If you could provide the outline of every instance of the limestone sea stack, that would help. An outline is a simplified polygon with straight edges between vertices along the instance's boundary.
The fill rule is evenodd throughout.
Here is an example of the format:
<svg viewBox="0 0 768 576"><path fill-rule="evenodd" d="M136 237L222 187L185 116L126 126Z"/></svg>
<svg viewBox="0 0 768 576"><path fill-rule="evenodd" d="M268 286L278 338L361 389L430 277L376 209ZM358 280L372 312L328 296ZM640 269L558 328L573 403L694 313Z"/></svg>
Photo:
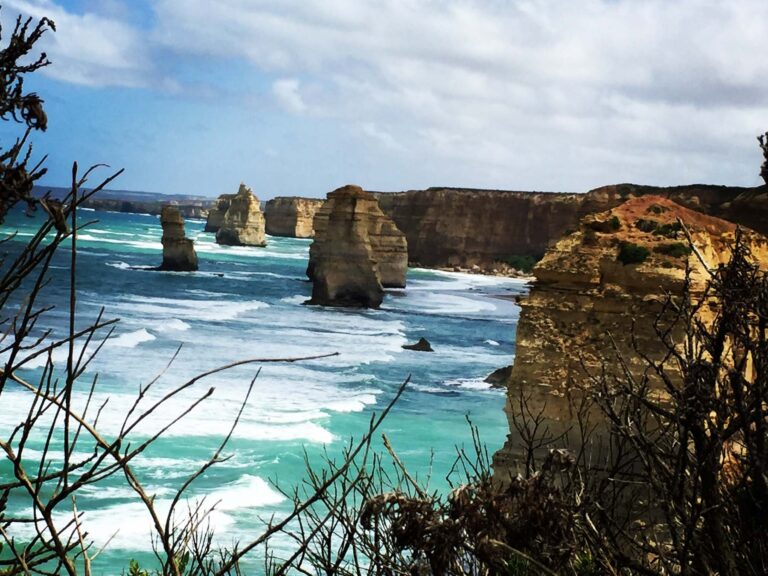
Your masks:
<svg viewBox="0 0 768 576"><path fill-rule="evenodd" d="M658 195L632 198L610 210L583 218L578 228L551 247L533 271L536 278L527 299L523 299L516 339L516 356L508 379L506 411L510 421L510 432L506 444L494 457L494 471L502 480L519 472L522 455L520 438L512 419L520 412L521 397L527 398L528 409L545 417L553 438L564 432L572 423L579 400L592 387L588 373L597 374L603 369L607 378L622 377L622 368L613 347L613 341L627 364L627 369L640 381L647 366L633 347L659 362L667 351L653 325L661 315L666 294L679 295L683 290L686 266L690 267L691 290L694 297L702 293L708 278L707 269L728 261L736 227L733 223L690 210ZM756 262L768 264L768 240L757 233L745 229L743 239L748 242ZM707 266L691 251L678 219L684 223ZM672 342L683 344L681 327L668 335ZM661 392L663 385L650 373L650 388ZM671 361L667 373L674 374L675 366ZM661 326L670 319L664 315Z"/></svg>
<svg viewBox="0 0 768 576"><path fill-rule="evenodd" d="M217 199L209 210L204 231L215 233L219 230L223 222L226 213L235 194L222 194Z"/></svg>
<svg viewBox="0 0 768 576"><path fill-rule="evenodd" d="M232 197L220 227L216 234L216 242L221 245L244 246L256 246L261 247L266 246L265 227L264 217L260 208L260 202L249 187L241 183L237 194Z"/></svg>
<svg viewBox="0 0 768 576"><path fill-rule="evenodd" d="M313 223L315 215L323 203L323 199L292 197L276 197L266 203L264 215L266 222L266 231L268 235L276 236L302 238L314 238L314 228Z"/></svg>
<svg viewBox="0 0 768 576"><path fill-rule="evenodd" d="M193 244L193 240L186 238L185 233L184 219L176 206L167 205L162 208L161 215L161 224L163 231L162 239L163 253L163 260L160 270L175 271L196 271L198 267L198 260Z"/></svg>
<svg viewBox="0 0 768 576"><path fill-rule="evenodd" d="M326 201L315 217L315 239L310 248L310 260L307 273L313 283L312 304L334 306L377 307L382 303L384 286L404 286L407 267L407 244L404 236L380 210L375 197L358 186L349 185L328 193Z"/></svg>
<svg viewBox="0 0 768 576"><path fill-rule="evenodd" d="M329 216L335 210L338 201L349 202L353 190L357 201L365 212L365 222L368 238L377 267L378 279L384 288L405 288L408 263L408 243L405 236L388 216L382 212L374 195L364 191L360 187L349 185L327 194L327 199L317 212L314 220L315 240L310 247L310 256L307 276L313 280L313 270L317 256L324 245L329 227Z"/></svg>

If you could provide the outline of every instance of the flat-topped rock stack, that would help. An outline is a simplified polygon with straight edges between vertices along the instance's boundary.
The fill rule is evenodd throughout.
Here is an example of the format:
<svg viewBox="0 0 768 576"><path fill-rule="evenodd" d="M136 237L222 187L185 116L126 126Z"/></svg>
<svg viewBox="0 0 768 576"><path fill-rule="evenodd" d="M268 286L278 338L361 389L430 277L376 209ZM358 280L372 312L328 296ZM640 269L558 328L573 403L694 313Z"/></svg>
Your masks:
<svg viewBox="0 0 768 576"><path fill-rule="evenodd" d="M266 231L268 235L276 236L302 238L314 238L314 218L324 201L320 199L293 197L276 197L266 203L264 214L266 222Z"/></svg>
<svg viewBox="0 0 768 576"><path fill-rule="evenodd" d="M310 258L307 274L313 282L312 304L335 306L378 307L383 299L383 287L404 287L407 268L407 242L405 237L381 210L375 197L358 186L349 185L329 193L325 202L316 215L314 223L315 239L310 248Z"/></svg>
<svg viewBox="0 0 768 576"><path fill-rule="evenodd" d="M261 247L266 246L265 225L265 220L260 208L260 202L249 187L241 183L238 192L229 200L229 204L220 226L216 234L216 242L221 245L244 246L254 246Z"/></svg>
<svg viewBox="0 0 768 576"><path fill-rule="evenodd" d="M198 269L198 261L192 239L186 238L184 220L178 208L172 205L167 205L162 208L160 220L163 231L162 237L163 260L159 270L176 271L194 271Z"/></svg>
<svg viewBox="0 0 768 576"><path fill-rule="evenodd" d="M510 420L510 433L503 449L494 455L494 471L503 479L518 472L522 457L520 439L513 422L514 414L519 414L521 397L525 397L533 413L542 412L554 437L572 425L579 399L592 385L587 373L598 374L603 368L607 377L621 377L622 369L613 347L614 342L632 374L639 380L647 366L633 347L659 362L667 351L653 325L660 315L667 294L681 295L686 275L686 266L690 268L691 293L695 296L701 294L709 277L707 269L690 249L678 218L690 232L694 244L710 268L728 261L736 227L733 223L694 211L660 196L641 196L632 198L610 210L584 217L578 228L551 247L533 271L536 277L528 298L524 299L516 337L516 356L507 383L507 403L505 409ZM745 230L743 238L748 242L756 261L768 265L768 239L750 230ZM672 342L682 343L682 333L672 331L668 336ZM663 385L651 375L651 389L662 391ZM675 374L675 364L670 360L667 374Z"/></svg>

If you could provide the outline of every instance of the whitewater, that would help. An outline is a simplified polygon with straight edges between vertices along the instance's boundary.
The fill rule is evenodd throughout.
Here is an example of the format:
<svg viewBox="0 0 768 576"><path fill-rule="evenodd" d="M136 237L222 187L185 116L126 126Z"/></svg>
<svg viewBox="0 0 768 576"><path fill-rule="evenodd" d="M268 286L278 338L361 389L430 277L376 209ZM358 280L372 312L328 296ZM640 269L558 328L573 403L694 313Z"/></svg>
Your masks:
<svg viewBox="0 0 768 576"><path fill-rule="evenodd" d="M132 436L135 443L147 438L212 387L214 395L176 424L133 464L161 511L187 476L208 459L225 436L258 370L253 392L225 453L232 458L213 468L192 486L191 497L218 503L211 519L219 543L227 545L257 536L266 518L286 514L291 504L272 483L291 489L305 477L304 459L318 463L324 451L337 456L346 442L365 433L372 413L382 411L407 376L411 382L381 429L414 475L431 478L431 487L443 489L458 446L472 444L467 417L476 425L490 453L501 447L507 432L503 393L482 381L493 370L511 363L519 310L512 297L528 290L520 280L410 268L405 290L388 290L380 310L331 309L304 305L312 290L305 276L310 240L269 237L267 248L219 247L200 221L187 221L187 236L194 238L201 271L190 274L152 271L161 262L160 219L149 215L89 212L82 216L93 223L78 235L78 327L85 327L104 308L106 317L121 319L74 393L76 406L83 406L92 375L100 374L94 405L107 401L98 425L105 437L115 434L139 390L177 357L141 404L147 407L174 387L204 371L246 358L285 358L333 354L337 356L290 364L253 364L214 374L172 400L162 412L151 415ZM78 496L78 508L84 512L84 523L97 548L110 542L95 564L93 573L118 574L132 557L151 564L150 519L122 477L114 477ZM55 307L41 324L54 329L48 340L67 335L68 255L64 250L55 260L43 301ZM4 439L27 414L30 392L7 386L0 403L0 433ZM14 213L4 227L20 231L3 249L8 253L19 249L40 222ZM423 336L432 343L434 354L401 349ZM42 356L25 367L25 376L33 382L45 363ZM40 454L43 438L37 438L25 455L32 463ZM67 351L55 351L53 358L62 369ZM0 467L3 479L11 476L5 462ZM23 502L11 499L9 511Z"/></svg>

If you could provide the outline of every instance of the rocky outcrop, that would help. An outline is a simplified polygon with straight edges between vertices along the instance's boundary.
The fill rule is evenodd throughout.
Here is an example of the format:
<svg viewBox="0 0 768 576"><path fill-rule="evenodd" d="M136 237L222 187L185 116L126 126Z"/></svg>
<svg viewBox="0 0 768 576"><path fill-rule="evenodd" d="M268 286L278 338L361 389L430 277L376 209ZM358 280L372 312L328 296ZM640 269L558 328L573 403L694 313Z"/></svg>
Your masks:
<svg viewBox="0 0 768 576"><path fill-rule="evenodd" d="M221 194L216 200L211 208L209 209L206 224L204 230L206 232L216 233L221 227L226 213L229 208L231 201L235 196L235 194Z"/></svg>
<svg viewBox="0 0 768 576"><path fill-rule="evenodd" d="M457 266L469 268L476 266L488 270L498 267L498 262L505 262L516 256L541 256L549 245L575 224L582 195L446 188L430 188L396 193L377 193L381 208L407 236L410 264L430 267Z"/></svg>
<svg viewBox="0 0 768 576"><path fill-rule="evenodd" d="M229 200L229 205L222 221L219 229L216 233L216 242L223 245L244 246L266 246L265 227L264 217L260 208L260 202L249 187L241 183L238 193Z"/></svg>
<svg viewBox="0 0 768 576"><path fill-rule="evenodd" d="M268 235L301 238L314 238L314 228L313 223L315 215L323 203L323 199L317 199L294 197L277 197L267 202L264 213L266 224L266 231Z"/></svg>
<svg viewBox="0 0 768 576"><path fill-rule="evenodd" d="M354 190L354 197L364 211L367 241L371 245L372 257L376 261L377 277L383 287L400 288L405 287L409 248L406 238L391 219L387 217L379 207L376 197L356 186L347 186L329 194L322 207L316 213L314 222L315 240L310 247L310 256L307 274L313 280L315 262L330 234L329 217L337 208L338 201L349 202Z"/></svg>
<svg viewBox="0 0 768 576"><path fill-rule="evenodd" d="M193 244L193 240L186 238L184 220L177 206L166 205L162 209L160 220L163 232L162 236L163 260L160 270L175 271L194 271L198 269L198 260Z"/></svg>
<svg viewBox="0 0 768 576"><path fill-rule="evenodd" d="M421 337L416 343L412 344L408 344L402 345L402 348L408 350L422 352L434 352L430 342L425 338Z"/></svg>
<svg viewBox="0 0 768 576"><path fill-rule="evenodd" d="M736 226L732 223L696 212L659 196L642 196L630 199L609 211L586 216L577 229L563 238L550 249L535 268L536 279L528 298L523 301L516 339L516 356L507 384L508 397L505 410L510 420L510 434L503 449L494 456L494 472L502 478L518 472L520 438L513 424L514 415L520 413L520 397L525 397L534 413L542 412L554 437L564 431L574 420L574 404L591 384L588 373L597 374L602 367L608 376L622 374L613 346L614 342L630 372L640 377L645 366L633 347L633 339L639 350L659 361L666 350L654 329L654 321L660 318L665 295L682 293L686 266L690 267L693 294L700 294L708 277L705 266L690 251L677 219L681 220L690 232L696 246L710 268L729 259L728 245L733 240ZM757 261L768 264L768 241L762 236L748 230L745 236ZM672 331L669 338L680 343L681 334ZM651 386L661 387L651 374Z"/></svg>
<svg viewBox="0 0 768 576"><path fill-rule="evenodd" d="M748 227L762 234L768 234L768 187L748 188L702 185L679 186L666 188L628 184L601 187L584 194L547 193L447 188L433 188L393 193L375 193L382 209L407 236L410 262L413 266L477 268L490 272L502 262L515 264L528 255L538 258L567 232L574 230L585 215L608 210L634 197L650 195L662 196L686 207Z"/></svg>
<svg viewBox="0 0 768 576"><path fill-rule="evenodd" d="M349 185L327 194L327 199L315 216L315 239L310 248L310 258L307 274L313 282L312 305L377 307L381 304L384 286L404 286L407 267L407 245L404 236L381 211L374 196L357 186Z"/></svg>

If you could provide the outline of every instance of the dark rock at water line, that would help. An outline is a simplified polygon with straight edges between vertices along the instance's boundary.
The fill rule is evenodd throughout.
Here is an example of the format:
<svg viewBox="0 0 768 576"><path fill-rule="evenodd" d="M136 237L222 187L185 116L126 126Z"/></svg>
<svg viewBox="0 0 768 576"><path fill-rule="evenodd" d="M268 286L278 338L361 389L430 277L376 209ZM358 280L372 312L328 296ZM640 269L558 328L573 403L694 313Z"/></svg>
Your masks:
<svg viewBox="0 0 768 576"><path fill-rule="evenodd" d="M491 384L493 387L504 388L511 374L512 370L512 366L507 366L498 369L494 371L485 378L484 382Z"/></svg>
<svg viewBox="0 0 768 576"><path fill-rule="evenodd" d="M402 346L403 349L422 352L432 352L434 351L429 341L422 337L416 343L412 344L407 344Z"/></svg>

